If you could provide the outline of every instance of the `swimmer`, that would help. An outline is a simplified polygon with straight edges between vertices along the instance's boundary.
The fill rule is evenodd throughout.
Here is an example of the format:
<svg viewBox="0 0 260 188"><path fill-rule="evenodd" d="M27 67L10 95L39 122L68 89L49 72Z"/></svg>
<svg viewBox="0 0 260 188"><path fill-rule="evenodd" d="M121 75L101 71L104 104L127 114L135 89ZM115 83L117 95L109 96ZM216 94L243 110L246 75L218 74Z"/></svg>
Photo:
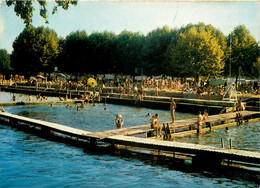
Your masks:
<svg viewBox="0 0 260 188"><path fill-rule="evenodd" d="M121 115L117 115L115 120L116 126L118 129L122 128L124 121L125 120L123 120Z"/></svg>
<svg viewBox="0 0 260 188"><path fill-rule="evenodd" d="M149 112L146 116L146 117L150 117L150 113Z"/></svg>
<svg viewBox="0 0 260 188"><path fill-rule="evenodd" d="M229 132L229 128L227 127L225 127L225 132Z"/></svg>
<svg viewBox="0 0 260 188"><path fill-rule="evenodd" d="M30 94L28 100L31 101L32 101L32 96Z"/></svg>
<svg viewBox="0 0 260 188"><path fill-rule="evenodd" d="M93 107L97 106L96 105L93 101Z"/></svg>
<svg viewBox="0 0 260 188"><path fill-rule="evenodd" d="M15 101L16 101L16 96L14 94L12 100Z"/></svg>
<svg viewBox="0 0 260 188"><path fill-rule="evenodd" d="M3 106L0 107L1 112L5 112L5 110Z"/></svg>
<svg viewBox="0 0 260 188"><path fill-rule="evenodd" d="M108 108L104 108L104 111L108 110L106 109Z"/></svg>
<svg viewBox="0 0 260 188"><path fill-rule="evenodd" d="M70 108L71 107L70 104L67 104L66 108Z"/></svg>
<svg viewBox="0 0 260 188"><path fill-rule="evenodd" d="M53 104L50 104L50 107L53 107Z"/></svg>
<svg viewBox="0 0 260 188"><path fill-rule="evenodd" d="M84 102L82 102L80 108L85 108Z"/></svg>

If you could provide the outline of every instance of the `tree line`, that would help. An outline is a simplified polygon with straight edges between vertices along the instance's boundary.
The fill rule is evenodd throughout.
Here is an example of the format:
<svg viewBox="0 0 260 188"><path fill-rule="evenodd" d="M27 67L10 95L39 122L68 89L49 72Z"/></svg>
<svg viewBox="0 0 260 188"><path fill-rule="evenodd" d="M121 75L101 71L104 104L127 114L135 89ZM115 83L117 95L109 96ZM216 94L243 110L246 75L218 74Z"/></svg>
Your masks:
<svg viewBox="0 0 260 188"><path fill-rule="evenodd" d="M123 31L117 35L111 32L94 32L89 35L84 31L74 31L64 38L60 38L54 30L43 27L26 27L13 42L13 51L10 57L10 65L6 66L2 61L2 56L4 49L0 50L0 60L2 67L8 68L12 67L17 74L34 75L38 72L53 72L54 67L58 67L59 71L68 73L85 74L100 74L111 73L131 75L163 75L161 74L177 77L197 77L201 76L211 78L222 76L227 76L238 77L239 75L252 78L259 78L259 44L244 25L237 26L227 37L218 29L210 25L206 25L203 23L189 24L178 29L177 28L171 29L166 26L154 30L145 35L137 32Z"/></svg>

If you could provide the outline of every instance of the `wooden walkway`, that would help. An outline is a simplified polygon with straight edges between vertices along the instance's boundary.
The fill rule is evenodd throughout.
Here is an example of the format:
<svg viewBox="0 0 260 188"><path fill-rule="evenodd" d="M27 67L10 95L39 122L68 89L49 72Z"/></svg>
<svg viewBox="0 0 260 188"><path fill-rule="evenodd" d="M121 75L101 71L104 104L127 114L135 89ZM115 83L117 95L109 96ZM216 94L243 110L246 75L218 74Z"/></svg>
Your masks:
<svg viewBox="0 0 260 188"><path fill-rule="evenodd" d="M79 138L86 138L86 137L82 135L90 133L92 132L82 130L59 124L45 121L41 120L34 119L17 115L5 112L0 112L0 118L6 118L8 122L20 123L24 123L30 125L37 126L43 128L46 132L46 129L52 131L70 136L73 136Z"/></svg>
<svg viewBox="0 0 260 188"><path fill-rule="evenodd" d="M86 134L83 135L85 136L94 139L102 140L111 136L120 135L127 136L131 136L135 135L144 134L148 132L153 132L153 129L151 129L150 125L140 125L142 126L138 126L125 128L111 130L99 132L94 132Z"/></svg>
<svg viewBox="0 0 260 188"><path fill-rule="evenodd" d="M219 157L223 159L235 160L252 163L260 164L260 153L258 152L247 151L243 150L229 149L225 149L212 146L194 144L190 143L172 142L168 141L164 141L152 139L148 139L142 138L118 135L116 136L112 136L105 139L105 141L115 144L137 147L153 149L167 151L176 152L180 152L198 155L205 156L210 156Z"/></svg>
<svg viewBox="0 0 260 188"><path fill-rule="evenodd" d="M149 132L153 132L153 131L148 123L147 125L136 126L132 127L111 130L99 132L94 132L84 135L91 138L96 139L102 140L108 137L117 135L130 136L141 134L144 134ZM175 133L184 131L195 130L197 126L196 121L197 123L197 118L193 118L191 119L181 120L177 120L174 125L169 122L164 122L164 124L169 124L172 132L174 131L174 126L175 128ZM236 113L229 113L225 114L215 115L209 116L209 120L207 121L208 125L210 122L213 126L219 124L227 122L236 121ZM245 119L250 118L254 116L260 117L260 112L248 111L243 111L239 113L241 113L243 118ZM161 122L160 126L164 126Z"/></svg>
<svg viewBox="0 0 260 188"><path fill-rule="evenodd" d="M254 152L241 150L229 149L224 149L211 146L201 145L196 144L175 142L135 137L130 135L143 134L152 131L149 125L141 125L141 126L118 129L100 132L91 132L78 129L58 124L40 120L30 118L12 114L5 112L0 112L0 119L9 123L14 124L18 126L22 124L29 126L40 127L41 131L49 133L56 135L55 133L60 133L67 136L78 138L83 140L92 141L101 140L102 142L136 147L159 150L184 153L191 154L195 154L195 156L204 160L218 159L219 162L223 159L233 160L251 163L258 165L260 164L260 152ZM220 115L210 116L210 121L223 121L234 118L236 114L234 112L229 114L224 114ZM175 122L180 126L194 122L193 120L181 120ZM245 111L241 113L245 116L251 116L260 113L254 112Z"/></svg>

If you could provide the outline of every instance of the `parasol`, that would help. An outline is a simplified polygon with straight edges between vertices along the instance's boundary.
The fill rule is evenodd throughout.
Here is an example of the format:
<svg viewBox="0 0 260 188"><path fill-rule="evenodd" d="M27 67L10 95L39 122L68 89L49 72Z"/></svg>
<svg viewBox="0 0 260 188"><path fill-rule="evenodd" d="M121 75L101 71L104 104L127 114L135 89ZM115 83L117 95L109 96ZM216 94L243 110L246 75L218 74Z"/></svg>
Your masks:
<svg viewBox="0 0 260 188"><path fill-rule="evenodd" d="M93 86L96 87L97 85L97 83L95 79L91 78L90 77L87 81L87 82L89 86Z"/></svg>
<svg viewBox="0 0 260 188"><path fill-rule="evenodd" d="M214 86L218 86L224 84L226 80L222 79L215 79L211 81L210 81L209 85Z"/></svg>
<svg viewBox="0 0 260 188"><path fill-rule="evenodd" d="M65 75L61 73L57 73L56 76L65 78L66 76Z"/></svg>
<svg viewBox="0 0 260 188"><path fill-rule="evenodd" d="M46 78L40 75L37 75L36 78L44 79Z"/></svg>

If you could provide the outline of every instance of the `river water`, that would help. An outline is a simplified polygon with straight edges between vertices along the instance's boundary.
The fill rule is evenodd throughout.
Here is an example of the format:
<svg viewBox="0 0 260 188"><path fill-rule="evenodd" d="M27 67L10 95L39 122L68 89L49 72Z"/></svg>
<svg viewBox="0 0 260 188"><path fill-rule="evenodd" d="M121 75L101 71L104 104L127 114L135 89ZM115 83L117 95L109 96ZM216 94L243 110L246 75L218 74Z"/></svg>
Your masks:
<svg viewBox="0 0 260 188"><path fill-rule="evenodd" d="M0 187L58 187L62 186L73 187L108 187L149 187L153 186L172 187L255 187L259 186L259 180L249 174L242 172L233 172L227 173L226 171L211 169L194 169L189 165L172 163L172 161L163 161L150 158L141 154L126 152L93 151L80 148L63 143L55 142L44 139L27 132L23 132L8 126L0 125ZM37 119L41 119L91 131L98 131L114 129L115 125L114 121L116 114L121 114L125 121L124 127L146 124L149 124L149 117L145 117L147 113L153 114L158 113L161 121L170 121L170 116L168 111L143 108L139 108L117 105L109 105L98 104L95 106L91 105L87 105L85 109L77 111L75 107L67 109L64 105L55 105L51 108L49 105L29 106L13 106L5 107L6 111L12 113ZM254 151L259 151L259 145L258 141L260 124L258 122L231 128L228 133L221 129L212 133L208 133L201 137L193 136L180 139L178 141L220 146L220 138L224 138L225 140L232 139L234 148L243 149ZM176 119L183 119L196 117L195 115L176 112ZM6 101L11 100L5 97ZM2 95L9 96L8 93ZM107 108L106 112L103 108Z"/></svg>

